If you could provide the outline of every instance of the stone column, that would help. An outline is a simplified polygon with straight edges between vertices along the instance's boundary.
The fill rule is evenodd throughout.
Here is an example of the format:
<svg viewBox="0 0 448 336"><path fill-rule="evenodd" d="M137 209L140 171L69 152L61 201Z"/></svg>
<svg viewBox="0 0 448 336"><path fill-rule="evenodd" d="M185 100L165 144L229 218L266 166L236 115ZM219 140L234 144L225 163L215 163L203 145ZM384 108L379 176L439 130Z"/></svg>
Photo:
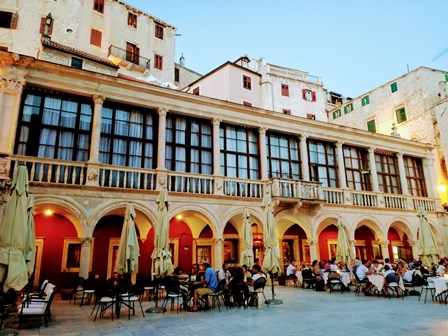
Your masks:
<svg viewBox="0 0 448 336"><path fill-rule="evenodd" d="M408 242L412 249L413 258L417 259L417 260L419 259L418 254L418 247L417 240L408 240Z"/></svg>
<svg viewBox="0 0 448 336"><path fill-rule="evenodd" d="M166 169L165 162L166 156L165 158L166 144L166 117L168 112L168 108L158 108L159 121L158 126L158 138L157 161L157 169L160 170L164 170Z"/></svg>
<svg viewBox="0 0 448 336"><path fill-rule="evenodd" d="M105 97L100 95L93 96L94 103L94 107L92 123L92 134L90 146L90 151L89 162L94 163L99 163L99 153L100 143L101 125L101 121L103 104L105 100Z"/></svg>
<svg viewBox="0 0 448 336"><path fill-rule="evenodd" d="M432 153L428 153L426 158L423 158L422 161L424 176L428 197L433 198L440 198L440 195L438 189L437 180L435 176L435 170L433 154Z"/></svg>
<svg viewBox="0 0 448 336"><path fill-rule="evenodd" d="M370 174L372 182L372 190L375 192L380 192L379 187L377 171L376 166L375 155L373 146L368 148L369 160L369 164Z"/></svg>
<svg viewBox="0 0 448 336"><path fill-rule="evenodd" d="M220 126L221 120L219 119L213 119L213 145L212 143L213 149L213 174L216 176L220 176L221 174L220 150Z"/></svg>
<svg viewBox="0 0 448 336"><path fill-rule="evenodd" d="M211 266L216 270L222 269L221 268L223 263L223 253L224 255L223 247L223 238L215 238L213 239L214 247L214 254L213 261Z"/></svg>
<svg viewBox="0 0 448 336"><path fill-rule="evenodd" d="M9 153L13 153L18 122L21 98L23 88L26 82L18 72L18 70L11 69L9 74L7 67L3 69L6 72L0 78L0 152Z"/></svg>
<svg viewBox="0 0 448 336"><path fill-rule="evenodd" d="M312 239L309 241L310 249L310 254L311 262L313 262L315 260L319 260L317 249L318 240L316 239Z"/></svg>
<svg viewBox="0 0 448 336"><path fill-rule="evenodd" d="M307 137L308 137L306 133L302 133L299 139L300 145L300 152L301 166L301 170L302 180L305 181L310 181L309 166L308 148L307 143Z"/></svg>
<svg viewBox="0 0 448 336"><path fill-rule="evenodd" d="M405 169L404 165L403 154L400 152L396 154L398 162L398 169L400 177L400 182L403 196L404 195L409 195L409 192L407 182Z"/></svg>
<svg viewBox="0 0 448 336"><path fill-rule="evenodd" d="M388 249L390 242L387 240L382 240L384 241L380 241L381 248L383 259L390 258L389 253L389 247Z"/></svg>
<svg viewBox="0 0 448 336"><path fill-rule="evenodd" d="M343 189L347 189L347 185L345 171L345 166L344 162L343 149L342 147L343 143L342 141L337 141L336 144L338 168L339 188Z"/></svg>
<svg viewBox="0 0 448 336"><path fill-rule="evenodd" d="M261 180L267 180L268 178L268 165L267 158L266 137L266 130L268 130L264 127L260 127L259 130L260 153L260 170Z"/></svg>
<svg viewBox="0 0 448 336"><path fill-rule="evenodd" d="M92 237L82 237L81 239L82 247L81 245L80 263L80 267L79 276L85 278L83 279L88 279L91 260L91 244L94 238Z"/></svg>

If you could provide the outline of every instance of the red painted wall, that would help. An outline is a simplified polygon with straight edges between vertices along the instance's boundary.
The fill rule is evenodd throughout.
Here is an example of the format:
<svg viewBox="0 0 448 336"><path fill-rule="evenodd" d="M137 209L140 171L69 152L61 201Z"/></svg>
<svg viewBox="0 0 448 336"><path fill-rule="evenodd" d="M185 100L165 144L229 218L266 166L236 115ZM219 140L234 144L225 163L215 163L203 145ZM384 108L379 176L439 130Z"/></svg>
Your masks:
<svg viewBox="0 0 448 336"><path fill-rule="evenodd" d="M319 250L319 256L321 260L323 259L327 260L331 258L329 258L328 244L328 240L337 240L338 232L338 228L334 225L330 225L322 231L318 238Z"/></svg>
<svg viewBox="0 0 448 336"><path fill-rule="evenodd" d="M35 226L35 233L37 238L45 237L44 242L41 266L39 282L40 283L45 279L58 286L61 284L61 274L62 254L65 238L78 238L77 233L72 223L66 218L56 214L49 216L39 214L34 216Z"/></svg>
<svg viewBox="0 0 448 336"><path fill-rule="evenodd" d="M192 267L193 250L196 246L193 240L191 231L187 224L181 220L174 218L170 222L170 232L169 236L171 242L173 238L179 238L179 247L178 251L174 251L174 253L178 253L178 265L173 266L180 266L184 273L189 273ZM184 249L184 246L188 247L188 251Z"/></svg>

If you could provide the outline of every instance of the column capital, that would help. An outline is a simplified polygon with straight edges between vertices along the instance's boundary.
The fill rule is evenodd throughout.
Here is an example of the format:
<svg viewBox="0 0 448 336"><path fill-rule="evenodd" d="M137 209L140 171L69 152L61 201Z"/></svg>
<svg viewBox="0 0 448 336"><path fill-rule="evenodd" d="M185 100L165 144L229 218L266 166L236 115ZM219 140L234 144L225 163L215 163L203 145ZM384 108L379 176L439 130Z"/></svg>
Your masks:
<svg viewBox="0 0 448 336"><path fill-rule="evenodd" d="M375 147L371 147L373 146L369 147L368 146L367 150L369 154L374 153L375 149Z"/></svg>
<svg viewBox="0 0 448 336"><path fill-rule="evenodd" d="M169 110L168 108L164 107L159 107L157 111L157 112L161 118L162 116L164 117L166 116Z"/></svg>
<svg viewBox="0 0 448 336"><path fill-rule="evenodd" d="M93 98L95 104L98 104L103 105L104 101L105 101L106 97L101 95L94 95Z"/></svg>
<svg viewBox="0 0 448 336"><path fill-rule="evenodd" d="M299 133L299 138L302 140L306 141L306 140L309 136L309 134L307 133L301 133L300 135Z"/></svg>
<svg viewBox="0 0 448 336"><path fill-rule="evenodd" d="M81 237L80 240L81 240L82 246L86 247L90 247L91 244L94 239L93 237Z"/></svg>
<svg viewBox="0 0 448 336"><path fill-rule="evenodd" d="M262 134L266 134L267 128L268 127L260 127L259 129L259 133Z"/></svg>
<svg viewBox="0 0 448 336"><path fill-rule="evenodd" d="M213 238L213 243L218 245L219 244L223 244L224 240L223 238Z"/></svg>
<svg viewBox="0 0 448 336"><path fill-rule="evenodd" d="M403 156L403 152L397 152L396 154L397 158L402 158Z"/></svg>
<svg viewBox="0 0 448 336"><path fill-rule="evenodd" d="M222 121L222 119L216 118L215 117L212 121L213 126L220 126L220 124Z"/></svg>
<svg viewBox="0 0 448 336"><path fill-rule="evenodd" d="M338 147L339 148L340 146L341 148L344 143L343 141L339 140L335 142L337 148Z"/></svg>
<svg viewBox="0 0 448 336"><path fill-rule="evenodd" d="M311 239L310 241L309 239L309 244L312 245L317 245L318 241L318 239Z"/></svg>
<svg viewBox="0 0 448 336"><path fill-rule="evenodd" d="M14 77L4 77L0 79L0 91L2 91L9 94L17 94L15 95L21 94L21 93L26 82L26 80L24 79L18 79Z"/></svg>
<svg viewBox="0 0 448 336"><path fill-rule="evenodd" d="M390 241L388 240L383 240L379 241L379 242L382 247L387 247L390 243Z"/></svg>

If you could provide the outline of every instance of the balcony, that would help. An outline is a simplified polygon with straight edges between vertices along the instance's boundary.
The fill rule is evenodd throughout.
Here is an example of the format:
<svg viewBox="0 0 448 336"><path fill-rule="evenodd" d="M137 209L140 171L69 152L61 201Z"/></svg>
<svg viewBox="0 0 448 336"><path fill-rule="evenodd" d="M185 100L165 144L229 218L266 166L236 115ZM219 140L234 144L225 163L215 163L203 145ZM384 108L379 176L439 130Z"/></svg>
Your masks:
<svg viewBox="0 0 448 336"><path fill-rule="evenodd" d="M113 45L110 45L108 53L108 59L115 63L125 67L133 67L143 72L150 69L150 59L140 56L138 52L134 53L128 51L120 48Z"/></svg>
<svg viewBox="0 0 448 336"><path fill-rule="evenodd" d="M320 183L307 181L301 181L275 178L268 181L250 180L217 176L167 171L159 172L149 169L115 166L96 163L78 162L21 156L0 157L0 180L5 181L12 178L12 170L20 163L26 164L30 175L30 184L36 186L85 186L102 191L108 190L135 191L155 191L163 187L167 187L170 193L180 194L213 195L224 197L233 197L262 200L266 188L270 188L273 200L281 206L297 209L303 206L312 210L316 210L323 204L331 206L347 206L367 208L379 208L399 210L410 210L414 211L421 207L430 212L442 211L439 200L430 198L387 194L368 191L346 190L322 187ZM1 183L0 189L6 190L6 183ZM6 174L6 166L10 166L9 175Z"/></svg>

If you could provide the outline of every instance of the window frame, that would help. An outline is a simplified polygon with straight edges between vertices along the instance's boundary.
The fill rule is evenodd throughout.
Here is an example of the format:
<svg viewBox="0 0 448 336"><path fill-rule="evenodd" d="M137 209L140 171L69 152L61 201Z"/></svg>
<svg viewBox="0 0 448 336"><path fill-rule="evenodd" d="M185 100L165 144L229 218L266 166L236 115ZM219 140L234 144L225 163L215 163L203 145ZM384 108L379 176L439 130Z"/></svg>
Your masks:
<svg viewBox="0 0 448 336"><path fill-rule="evenodd" d="M340 108L332 112L333 118L333 120L338 118L342 116L341 110Z"/></svg>
<svg viewBox="0 0 448 336"><path fill-rule="evenodd" d="M154 68L159 70L163 70L163 56L156 54L154 54Z"/></svg>
<svg viewBox="0 0 448 336"><path fill-rule="evenodd" d="M126 42L126 61L139 65L140 57L140 51L139 47L135 44L128 42Z"/></svg>
<svg viewBox="0 0 448 336"><path fill-rule="evenodd" d="M162 40L164 39L164 26L158 23L155 23L154 34L155 37Z"/></svg>
<svg viewBox="0 0 448 336"><path fill-rule="evenodd" d="M347 187L353 190L368 191L372 191L372 186L370 177L369 170L369 166L368 164L369 160L368 153L365 148L355 147L356 146L343 145L342 152L343 150L343 155Z"/></svg>
<svg viewBox="0 0 448 336"><path fill-rule="evenodd" d="M289 85L287 84L281 84L281 92L282 96L289 97Z"/></svg>
<svg viewBox="0 0 448 336"><path fill-rule="evenodd" d="M295 136L269 131L266 134L266 145L268 169L268 178L278 178L294 180L302 180L300 146L299 139ZM280 173L274 174L272 166L275 161L277 161L280 168ZM284 172L282 168L288 168L288 173ZM278 155L275 155L275 148L278 148ZM295 151L296 153L296 159L291 154ZM298 167L296 173L294 166ZM278 145L273 144L273 142L278 142ZM285 139L287 143L287 147L284 143ZM283 146L280 145L283 141ZM281 150L283 147L284 151Z"/></svg>
<svg viewBox="0 0 448 336"><path fill-rule="evenodd" d="M130 12L128 12L128 26L136 29L137 27L138 18L137 20L137 14Z"/></svg>
<svg viewBox="0 0 448 336"><path fill-rule="evenodd" d="M249 76L245 74L242 74L242 88L245 90L252 91L252 77Z"/></svg>
<svg viewBox="0 0 448 336"><path fill-rule="evenodd" d="M192 93L194 95L200 95L200 86L195 86L197 87L193 88Z"/></svg>
<svg viewBox="0 0 448 336"><path fill-rule="evenodd" d="M302 96L303 100L310 102L316 102L316 92L312 90L308 89L302 89Z"/></svg>
<svg viewBox="0 0 448 336"><path fill-rule="evenodd" d="M336 149L335 144L331 142L327 142L319 140L311 139L307 139L307 148L309 160L309 171L310 181L321 182L323 187L337 188L339 187L338 174L338 170L336 154ZM313 153L316 153L317 161L313 162ZM312 146L316 146L316 151L312 151ZM328 158L332 156L333 158L333 164L331 164L331 160ZM326 173L321 178L320 171ZM324 158L323 162L319 160L322 158L322 153ZM334 177L331 176L333 171Z"/></svg>
<svg viewBox="0 0 448 336"><path fill-rule="evenodd" d="M19 13L14 12L4 11L0 11L0 18L2 14L3 15L5 16L5 23L7 22L6 19L7 19L6 16L9 16L9 25L7 26L0 26L0 29L15 29L17 28L18 14Z"/></svg>
<svg viewBox="0 0 448 336"><path fill-rule="evenodd" d="M361 103L362 107L366 106L370 104L370 95L366 95L361 98Z"/></svg>
<svg viewBox="0 0 448 336"><path fill-rule="evenodd" d="M375 152L375 160L379 190L384 193L391 194L402 194L402 189L398 167L398 161L397 157L393 154L388 154Z"/></svg>
<svg viewBox="0 0 448 336"><path fill-rule="evenodd" d="M291 109L284 109L282 110L283 114L287 115L291 115Z"/></svg>
<svg viewBox="0 0 448 336"><path fill-rule="evenodd" d="M253 107L253 103L245 100L243 100L242 103L243 106L252 107Z"/></svg>
<svg viewBox="0 0 448 336"><path fill-rule="evenodd" d="M409 193L413 196L424 197L428 197L422 159L414 157L404 155L403 158L408 189Z"/></svg>
<svg viewBox="0 0 448 336"><path fill-rule="evenodd" d="M407 121L407 117L406 108L403 106L395 110L395 115L397 124L399 124L403 123Z"/></svg>
<svg viewBox="0 0 448 336"><path fill-rule="evenodd" d="M367 130L368 131L373 133L377 133L376 126L376 121L375 119L371 119L366 122ZM373 121L373 130L369 129L371 128L369 124L370 123L372 123Z"/></svg>
<svg viewBox="0 0 448 336"><path fill-rule="evenodd" d="M99 13L104 14L104 8L105 0L94 0L93 3L93 10Z"/></svg>
<svg viewBox="0 0 448 336"><path fill-rule="evenodd" d="M351 102L345 105L344 106L344 114L346 114L350 113L354 111L353 102Z"/></svg>
<svg viewBox="0 0 448 336"><path fill-rule="evenodd" d="M102 33L101 31L94 28L91 28L90 40L90 44L91 46L95 46L101 48L102 44Z"/></svg>
<svg viewBox="0 0 448 336"><path fill-rule="evenodd" d="M397 92L399 88L398 87L398 83L396 82L394 82L390 84L391 93Z"/></svg>
<svg viewBox="0 0 448 336"><path fill-rule="evenodd" d="M83 59L76 57L72 56L71 59L71 66L72 68L81 69L83 68L83 63L84 65Z"/></svg>

